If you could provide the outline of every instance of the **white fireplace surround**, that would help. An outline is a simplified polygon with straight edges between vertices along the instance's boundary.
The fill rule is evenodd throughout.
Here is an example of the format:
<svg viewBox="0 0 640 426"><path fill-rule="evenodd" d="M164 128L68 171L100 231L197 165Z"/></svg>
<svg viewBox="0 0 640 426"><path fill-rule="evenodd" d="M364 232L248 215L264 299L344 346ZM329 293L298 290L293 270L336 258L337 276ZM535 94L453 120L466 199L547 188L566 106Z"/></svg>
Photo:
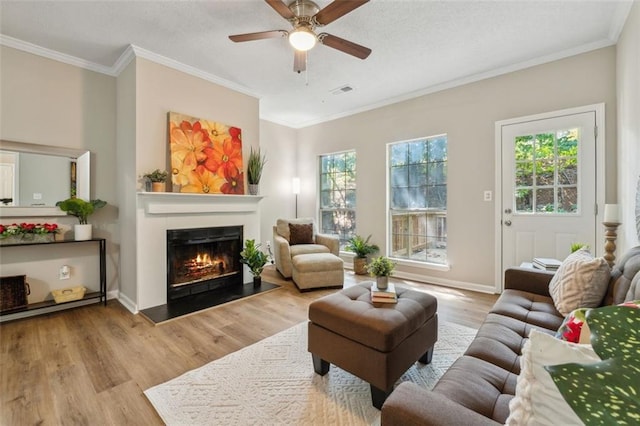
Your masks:
<svg viewBox="0 0 640 426"><path fill-rule="evenodd" d="M137 310L145 309L167 303L167 290L166 231L170 229L178 229L225 226L242 226L244 239L260 239L260 215L258 206L261 196L239 195L214 195L167 193L138 193L137 202L136 261L137 291ZM250 282L250 276L245 267L243 282Z"/></svg>

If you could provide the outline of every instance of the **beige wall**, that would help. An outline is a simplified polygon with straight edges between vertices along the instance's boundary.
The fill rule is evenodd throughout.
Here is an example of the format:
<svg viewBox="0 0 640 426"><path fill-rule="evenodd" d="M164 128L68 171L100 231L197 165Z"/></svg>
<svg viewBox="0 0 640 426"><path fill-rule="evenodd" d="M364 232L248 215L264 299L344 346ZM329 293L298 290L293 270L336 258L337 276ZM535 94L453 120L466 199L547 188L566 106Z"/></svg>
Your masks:
<svg viewBox="0 0 640 426"><path fill-rule="evenodd" d="M278 218L293 218L295 214L295 197L292 192L292 178L297 176L296 163L296 130L277 124L262 120L260 124L260 144L262 152L268 156L260 186L260 195L265 196L260 204L261 216L261 240L263 244L272 240L272 228Z"/></svg>
<svg viewBox="0 0 640 426"><path fill-rule="evenodd" d="M618 161L617 174L618 182L617 201L620 205L622 226L619 228L618 255L639 244L640 230L636 226L635 210L640 209L640 205L636 205L636 191L640 191L640 20L640 3L635 2L626 22L617 46L617 91L618 113L618 148L617 155Z"/></svg>
<svg viewBox="0 0 640 426"><path fill-rule="evenodd" d="M94 226L94 235L108 239L107 280L108 290L113 291L118 289L118 250L114 242L117 234L117 203L115 179L116 161L116 105L115 78L69 65L0 45L0 139L88 150L92 151L91 196L109 202L108 206L96 212L89 220ZM92 280L82 272L82 263L73 256L65 257L65 250L60 248L54 260L45 260L51 255L38 247L28 254L43 259L36 268L30 267L22 271L40 285L55 288L67 287ZM78 221L72 217L48 218L31 218L10 218L11 222L22 221L36 222L43 221L56 222L69 227ZM60 282L57 278L59 265L67 263L72 266L72 280ZM21 267L3 264L1 274L17 273ZM35 294L29 301L37 302ZM9 219L0 219L1 224Z"/></svg>
<svg viewBox="0 0 640 426"><path fill-rule="evenodd" d="M615 197L615 135L616 131L615 48L611 47L428 95L348 117L298 130L298 169L304 183L300 206L301 216L316 215L317 197L317 158L320 154L351 149L357 150L357 233L368 236L386 250L385 145L390 142L447 133L449 150L448 181L448 254L451 267L449 272L403 267L398 270L434 282L490 290L494 288L494 271L495 217L493 202L483 202L483 190L495 191L494 124L499 120L603 102L606 106L607 198Z"/></svg>

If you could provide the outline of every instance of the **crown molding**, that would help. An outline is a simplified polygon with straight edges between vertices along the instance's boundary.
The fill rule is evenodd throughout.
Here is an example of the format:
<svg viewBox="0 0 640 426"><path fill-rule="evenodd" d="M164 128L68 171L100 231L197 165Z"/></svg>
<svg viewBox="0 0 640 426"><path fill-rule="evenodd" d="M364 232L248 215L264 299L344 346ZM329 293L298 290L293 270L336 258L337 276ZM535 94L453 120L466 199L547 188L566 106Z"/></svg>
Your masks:
<svg viewBox="0 0 640 426"><path fill-rule="evenodd" d="M212 74L182 63L172 59L155 53L134 45L130 45L136 57L146 59L153 62L182 72L222 86L249 96L257 98L261 98L261 94L250 90L244 86L216 76Z"/></svg>
<svg viewBox="0 0 640 426"><path fill-rule="evenodd" d="M0 34L0 45L9 47L39 56L92 71L113 76L117 76L113 73L112 68L89 61L70 55L46 48L5 35Z"/></svg>
<svg viewBox="0 0 640 426"><path fill-rule="evenodd" d="M243 86L216 76L193 67L134 45L129 45L111 67L105 66L46 48L8 36L0 34L0 44L9 47L46 58L110 76L117 77L135 57L139 57L150 61L182 72L255 98L260 98L261 94L250 90Z"/></svg>

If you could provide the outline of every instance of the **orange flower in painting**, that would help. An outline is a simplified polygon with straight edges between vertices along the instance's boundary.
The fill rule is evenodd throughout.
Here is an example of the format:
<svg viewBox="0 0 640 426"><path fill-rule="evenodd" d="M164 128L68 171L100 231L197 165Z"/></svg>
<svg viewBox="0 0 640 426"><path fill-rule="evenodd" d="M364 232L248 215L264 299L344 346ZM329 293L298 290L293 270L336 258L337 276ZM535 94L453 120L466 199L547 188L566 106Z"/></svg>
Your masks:
<svg viewBox="0 0 640 426"><path fill-rule="evenodd" d="M241 148L233 144L231 138L227 138L222 144L214 144L213 148L208 148L203 151L207 157L204 163L205 167L212 172L222 176L229 176L232 169L242 170L242 153Z"/></svg>
<svg viewBox="0 0 640 426"><path fill-rule="evenodd" d="M230 136L229 133L230 130L229 127L223 124L215 122L205 120L201 120L201 127L203 132L207 133L207 135L212 144L222 143Z"/></svg>
<svg viewBox="0 0 640 426"><path fill-rule="evenodd" d="M189 173L189 183L181 188L181 192L188 193L200 193L207 194L220 193L221 186L226 183L225 179L212 173L202 166L198 166L195 170Z"/></svg>
<svg viewBox="0 0 640 426"><path fill-rule="evenodd" d="M204 139L203 132L199 130L194 131L192 125L188 121L183 121L179 126L172 122L170 124L170 133L171 153L176 155L177 158L189 164L200 162L206 160L206 155L203 150L210 146L210 142ZM172 163L172 168L175 166Z"/></svg>
<svg viewBox="0 0 640 426"><path fill-rule="evenodd" d="M194 156L187 156L183 158L177 153L171 152L172 178L172 183L178 185L186 185L189 183L189 179L190 173L196 169L197 164L195 160Z"/></svg>
<svg viewBox="0 0 640 426"><path fill-rule="evenodd" d="M233 145L241 149L242 143L241 133L241 129L240 129L236 127L230 127L229 130L229 135L231 136Z"/></svg>
<svg viewBox="0 0 640 426"><path fill-rule="evenodd" d="M244 194L244 178L243 174L238 169L234 167L233 168L229 167L225 173L226 182L222 185L220 189L222 193L227 194Z"/></svg>

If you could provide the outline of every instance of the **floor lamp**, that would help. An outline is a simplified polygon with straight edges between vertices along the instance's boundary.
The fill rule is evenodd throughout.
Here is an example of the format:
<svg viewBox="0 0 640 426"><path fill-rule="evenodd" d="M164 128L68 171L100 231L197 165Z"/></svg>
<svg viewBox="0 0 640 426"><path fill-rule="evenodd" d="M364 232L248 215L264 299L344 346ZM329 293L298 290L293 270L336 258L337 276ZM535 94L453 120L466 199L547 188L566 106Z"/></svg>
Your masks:
<svg viewBox="0 0 640 426"><path fill-rule="evenodd" d="M295 216L297 219L298 215L298 195L300 192L300 178L295 176L292 180L292 191L295 196Z"/></svg>

